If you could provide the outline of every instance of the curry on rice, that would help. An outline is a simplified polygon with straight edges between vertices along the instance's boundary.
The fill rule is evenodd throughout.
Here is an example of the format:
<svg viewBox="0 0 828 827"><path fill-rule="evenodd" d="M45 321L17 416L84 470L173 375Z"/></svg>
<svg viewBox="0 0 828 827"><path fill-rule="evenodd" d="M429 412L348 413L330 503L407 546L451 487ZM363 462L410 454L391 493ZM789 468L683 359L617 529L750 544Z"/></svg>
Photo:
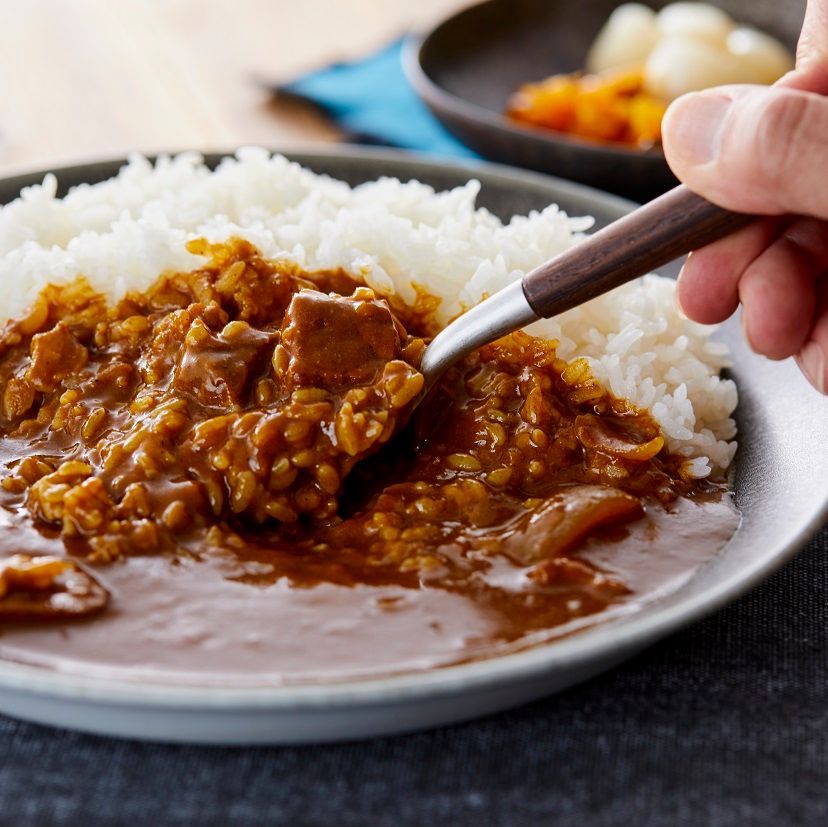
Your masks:
<svg viewBox="0 0 828 827"><path fill-rule="evenodd" d="M291 589L310 589L321 584L375 589L380 605L394 606L401 589L410 595L444 593L472 601L498 617L490 639L505 643L594 614L630 598L637 587L580 554L587 542L608 549L634 533L639 546L653 545L654 532L682 502L716 503L725 486L692 477L685 458L668 453L660 428L650 415L604 391L583 359L561 360L554 343L519 332L484 347L455 367L414 416L419 443L380 451L398 431L423 385L418 363L434 327L432 300L423 292L414 307L384 297L340 271L303 272L294 266L267 260L246 240L190 242L189 251L210 257L206 265L192 272L163 274L151 288L111 305L82 280L45 289L27 315L5 326L0 344L2 506L9 529L0 539L0 617L10 621L54 621L129 605L138 568L109 595L104 585L124 562L159 556L172 562L222 558L244 562L243 581L252 587L281 582ZM20 547L21 535L47 553L42 559Z"/></svg>

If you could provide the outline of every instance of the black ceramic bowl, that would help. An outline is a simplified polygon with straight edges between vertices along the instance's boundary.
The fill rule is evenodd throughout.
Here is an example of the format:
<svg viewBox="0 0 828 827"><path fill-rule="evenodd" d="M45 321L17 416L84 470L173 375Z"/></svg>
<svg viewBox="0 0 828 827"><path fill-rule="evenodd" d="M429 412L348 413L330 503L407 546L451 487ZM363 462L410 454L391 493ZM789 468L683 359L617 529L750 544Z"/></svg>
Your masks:
<svg viewBox="0 0 828 827"><path fill-rule="evenodd" d="M619 0L583 0L574 3L561 0L489 0L446 19L427 34L409 41L405 57L406 71L418 94L445 126L460 139L488 159L546 172L640 200L648 200L676 183L660 149L642 150L622 148L518 125L502 115L509 96L519 85L554 74L576 71L584 67L587 50ZM804 12L805 0L720 0L716 3L741 23L752 25L778 37L794 50ZM667 5L666 0L644 0L655 9Z"/></svg>

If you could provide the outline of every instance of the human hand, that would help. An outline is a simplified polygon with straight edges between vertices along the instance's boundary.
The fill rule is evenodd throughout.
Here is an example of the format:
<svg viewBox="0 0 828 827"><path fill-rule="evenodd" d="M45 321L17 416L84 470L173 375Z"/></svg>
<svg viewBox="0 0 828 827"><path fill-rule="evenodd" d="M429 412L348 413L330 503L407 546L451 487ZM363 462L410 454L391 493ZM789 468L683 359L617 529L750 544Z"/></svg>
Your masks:
<svg viewBox="0 0 828 827"><path fill-rule="evenodd" d="M828 0L810 0L797 51L796 68L771 88L751 86L726 86L685 95L670 105L662 126L664 150L673 172L694 191L727 209L766 216L734 234L691 254L679 278L677 295L680 306L689 318L707 324L723 321L742 305L743 330L752 349L774 360L794 356L803 373L820 392L828 394L828 96L828 53Z"/></svg>

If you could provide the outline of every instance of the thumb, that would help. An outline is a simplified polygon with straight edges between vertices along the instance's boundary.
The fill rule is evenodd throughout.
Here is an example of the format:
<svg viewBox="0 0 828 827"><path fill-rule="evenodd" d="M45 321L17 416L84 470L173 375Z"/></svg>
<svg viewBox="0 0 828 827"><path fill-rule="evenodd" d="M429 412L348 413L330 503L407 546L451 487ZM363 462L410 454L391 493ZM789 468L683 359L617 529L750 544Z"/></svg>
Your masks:
<svg viewBox="0 0 828 827"><path fill-rule="evenodd" d="M828 98L799 90L748 86L730 86L689 94L677 99L669 108L663 124L663 144L667 161L676 175L693 190L723 207L738 211L762 214L796 213L828 219L828 187L825 176L828 171Z"/></svg>

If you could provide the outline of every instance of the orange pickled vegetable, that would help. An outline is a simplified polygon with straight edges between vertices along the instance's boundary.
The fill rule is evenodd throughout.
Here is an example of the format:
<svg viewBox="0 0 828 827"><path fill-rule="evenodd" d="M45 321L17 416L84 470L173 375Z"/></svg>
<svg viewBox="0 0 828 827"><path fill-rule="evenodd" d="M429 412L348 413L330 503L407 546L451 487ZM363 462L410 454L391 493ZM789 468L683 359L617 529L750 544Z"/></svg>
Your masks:
<svg viewBox="0 0 828 827"><path fill-rule="evenodd" d="M510 118L530 125L567 133L586 139L618 143L641 148L647 148L659 143L661 138L661 121L667 106L666 102L645 92L643 86L643 69L634 69L595 75L570 74L552 76L540 82L525 84L510 98L506 113Z"/></svg>

